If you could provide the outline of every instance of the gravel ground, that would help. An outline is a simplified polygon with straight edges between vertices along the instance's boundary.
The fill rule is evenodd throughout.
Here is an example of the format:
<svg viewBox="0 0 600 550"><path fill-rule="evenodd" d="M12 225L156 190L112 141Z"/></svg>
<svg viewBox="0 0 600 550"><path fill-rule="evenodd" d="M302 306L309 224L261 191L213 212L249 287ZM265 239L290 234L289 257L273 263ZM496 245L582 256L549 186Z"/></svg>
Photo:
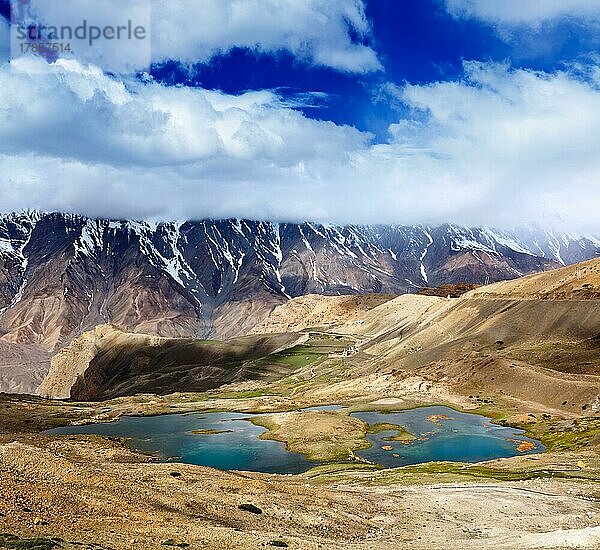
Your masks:
<svg viewBox="0 0 600 550"><path fill-rule="evenodd" d="M462 483L427 485L324 485L299 477L225 472L191 465L147 463L115 442L86 437L48 438L30 435L0 446L0 532L27 537L57 537L69 543L61 543L64 548L146 549L187 545L193 549L241 549L268 548L283 543L298 549L338 548L363 550L397 548L462 550L492 548L512 549L571 548L597 549L600 545L600 487L595 482L548 479L508 483ZM249 503L263 511L258 514L238 507Z"/></svg>

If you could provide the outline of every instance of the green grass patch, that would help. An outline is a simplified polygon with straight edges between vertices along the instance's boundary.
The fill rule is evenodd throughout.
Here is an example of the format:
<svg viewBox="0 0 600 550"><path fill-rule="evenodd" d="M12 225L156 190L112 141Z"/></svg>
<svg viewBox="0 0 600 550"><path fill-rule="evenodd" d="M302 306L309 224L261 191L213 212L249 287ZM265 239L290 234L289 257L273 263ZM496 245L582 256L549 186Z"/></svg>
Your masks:
<svg viewBox="0 0 600 550"><path fill-rule="evenodd" d="M276 366L279 365L287 367L291 367L296 369L303 368L316 362L324 358L325 354L312 347L303 345L299 345L278 353L271 354L258 360L254 361L254 365L260 367Z"/></svg>
<svg viewBox="0 0 600 550"><path fill-rule="evenodd" d="M549 451L559 451L583 449L596 444L600 444L600 419L577 419L571 421L567 427L563 422L548 423L546 431L540 434L539 438ZM540 430L540 425L530 427L527 431L535 433Z"/></svg>
<svg viewBox="0 0 600 550"><path fill-rule="evenodd" d="M574 451L581 450L594 445L600 445L600 418L583 418L568 420L554 418L549 415L540 415L526 422L515 422L510 420L510 414L500 411L495 407L485 406L478 409L475 413L484 415L492 419L496 424L523 429L527 437L541 441L548 452L561 451Z"/></svg>
<svg viewBox="0 0 600 550"><path fill-rule="evenodd" d="M268 431L272 432L276 430L279 425L267 416L259 416L257 417L252 417L247 420L256 426L265 427Z"/></svg>
<svg viewBox="0 0 600 550"><path fill-rule="evenodd" d="M205 345L214 345L221 344L224 342L223 341L211 339L195 339L194 342Z"/></svg>
<svg viewBox="0 0 600 550"><path fill-rule="evenodd" d="M589 475L584 471L560 471L549 469L521 470L508 470L484 466L450 462L432 462L370 472L368 469L359 470L355 468L341 469L325 469L313 468L307 473L323 482L349 482L372 485L407 484L421 484L463 482L475 479L488 480L493 482L506 481L521 481L544 478L553 479L595 479L593 475Z"/></svg>

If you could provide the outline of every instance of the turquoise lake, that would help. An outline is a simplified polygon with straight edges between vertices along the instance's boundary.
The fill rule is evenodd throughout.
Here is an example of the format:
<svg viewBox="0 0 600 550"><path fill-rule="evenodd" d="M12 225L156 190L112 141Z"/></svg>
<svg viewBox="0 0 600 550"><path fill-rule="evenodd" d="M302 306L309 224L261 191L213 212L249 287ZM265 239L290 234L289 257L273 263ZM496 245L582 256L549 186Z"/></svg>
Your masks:
<svg viewBox="0 0 600 550"><path fill-rule="evenodd" d="M406 445L397 441L390 441L386 439L396 435L396 431L384 431L366 436L371 443L373 447L355 452L358 456L387 467L401 466L432 461L478 462L498 458L541 452L546 448L539 442L524 436L522 430L492 424L490 419L482 416L458 412L446 407L425 407L390 413L367 412L352 415L371 425L385 423L401 425L418 439ZM529 442L535 447L523 452L517 451L517 446L524 442ZM392 447L392 449L382 449L382 447Z"/></svg>
<svg viewBox="0 0 600 550"><path fill-rule="evenodd" d="M44 432L48 434L90 434L128 438L131 447L166 461L175 461L230 470L243 470L272 473L301 473L318 464L302 455L287 451L283 443L258 438L266 429L255 425L248 421L254 414L219 412L174 414L146 417L123 417L115 422L63 427ZM356 452L358 456L385 467L389 467L443 460L473 462L523 454L516 447L526 440L535 446L525 453L540 452L545 449L541 443L523 436L522 430L492 425L490 419L481 416L463 413L444 407L425 407L416 409L390 413L362 412L351 415L370 424L389 423L403 426L419 439L407 444L385 439L397 434L392 430L366 436L372 444L371 448ZM221 433L195 434L194 430L215 430ZM328 411L334 407L323 407Z"/></svg>

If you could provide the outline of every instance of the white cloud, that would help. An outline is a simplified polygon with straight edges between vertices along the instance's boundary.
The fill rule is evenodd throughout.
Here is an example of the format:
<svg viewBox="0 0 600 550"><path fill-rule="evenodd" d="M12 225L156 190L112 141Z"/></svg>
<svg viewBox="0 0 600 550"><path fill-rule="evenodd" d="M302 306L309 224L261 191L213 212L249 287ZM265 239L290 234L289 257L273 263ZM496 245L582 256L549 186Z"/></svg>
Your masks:
<svg viewBox="0 0 600 550"><path fill-rule="evenodd" d="M374 51L367 46L353 43L350 36L350 28L361 36L369 36L370 26L365 16L362 0L249 0L235 0L228 2L220 0L205 0L201 2L186 0L155 0L153 4L153 46L155 59L179 59L183 61L207 60L217 53L229 51L233 47L246 47L269 53L286 50L298 57L316 64L351 72L365 72L382 69Z"/></svg>
<svg viewBox="0 0 600 550"><path fill-rule="evenodd" d="M111 79L95 66L84 66L73 60L60 60L51 65L33 57L13 61L0 72L0 104L4 105L0 136L4 149L14 153L29 152L45 156L52 155L93 163L136 165L150 168L167 165L174 166L223 158L240 161L267 158L276 165L284 167L297 162L299 158L312 159L334 155L340 150L351 150L363 144L368 137L352 128L314 121L293 110L281 105L276 95L268 91L249 92L236 96L196 88L170 87L152 83L147 84L131 83L129 88L122 82Z"/></svg>
<svg viewBox="0 0 600 550"><path fill-rule="evenodd" d="M218 54L226 53L237 47L251 49L261 53L274 54L287 51L300 60L316 65L353 73L365 73L383 69L373 48L353 40L353 35L363 39L369 36L371 29L365 14L363 0L220 0L140 0L136 3L124 3L120 0L30 0L27 5L30 12L36 14L36 19L58 27L68 24L75 27L85 18L89 25L116 27L132 19L135 25L150 23L152 59L155 63L174 59L185 64L208 61ZM122 68L140 68L140 61L145 58L144 51L139 51L146 42L107 40L100 39L93 47L77 52L78 58L101 66L108 70L121 72ZM79 51L86 45L77 44Z"/></svg>
<svg viewBox="0 0 600 550"><path fill-rule="evenodd" d="M392 127L395 143L421 147L415 155L415 162L434 163L440 176L449 179L448 191L453 194L456 185L471 197L477 197L477 207L486 218L516 223L520 220L553 222L561 220L571 226L598 226L596 211L600 205L600 189L597 184L600 173L600 135L597 130L600 124L600 91L595 83L583 81L563 71L553 74L524 70L510 70L507 66L496 64L466 63L464 79L458 82L441 82L426 86L407 86L396 93L409 105L427 113L423 123L402 124Z"/></svg>
<svg viewBox="0 0 600 550"><path fill-rule="evenodd" d="M329 122L311 120L282 103L275 94L265 91L234 96L205 90L115 81L96 69L62 61L50 66L41 61L24 60L0 68L0 191L2 210L29 208L76 211L99 216L184 218L227 217L345 222L453 222L510 226L536 222L600 233L597 211L600 206L600 92L596 81L566 73L547 74L492 64L468 63L462 80L421 86L388 87L387 92L413 109L411 116L391 126L389 143L373 144L370 135Z"/></svg>
<svg viewBox="0 0 600 550"><path fill-rule="evenodd" d="M520 25L518 24L535 25L564 17L587 18L598 21L600 17L600 2L596 0L444 0L448 11L453 15L459 17L472 17L496 24Z"/></svg>

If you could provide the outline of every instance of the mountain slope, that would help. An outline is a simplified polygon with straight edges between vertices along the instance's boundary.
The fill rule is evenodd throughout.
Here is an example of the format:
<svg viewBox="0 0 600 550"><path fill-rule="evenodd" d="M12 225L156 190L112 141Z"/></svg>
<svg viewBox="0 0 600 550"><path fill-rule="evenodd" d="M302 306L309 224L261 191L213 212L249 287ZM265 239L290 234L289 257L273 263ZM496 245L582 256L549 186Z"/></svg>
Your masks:
<svg viewBox="0 0 600 550"><path fill-rule="evenodd" d="M6 342L0 339L0 390L9 393L15 393L34 394L50 367L50 355L42 346L35 344L17 344Z"/></svg>
<svg viewBox="0 0 600 550"><path fill-rule="evenodd" d="M74 215L30 213L0 215L0 335L4 342L42 345L48 352L53 352L81 333L103 323L115 323L129 331L174 337L233 337L245 333L291 297L313 294L327 295L381 293L399 294L416 291L422 287L457 282L479 283L492 282L557 267L559 260L578 260L593 257L600 252L600 242L592 238L576 238L543 233L521 236L484 228L470 229L447 224L436 227L414 226L328 226L313 224L285 224L232 220L152 224L147 222L96 220Z"/></svg>
<svg viewBox="0 0 600 550"><path fill-rule="evenodd" d="M581 264L483 287L453 299L422 295L382 296L305 296L278 307L255 331L301 330L295 333L253 335L224 342L208 342L126 333L111 327L100 327L78 338L52 358L52 368L39 390L44 395L96 399L146 392L201 391L236 382L258 381L251 389L264 389L272 382L283 379L276 391L300 391L332 401L363 395L376 387L378 394L393 397L407 389L403 384L434 385L444 394L461 395L480 405L492 399L529 404L535 409L558 410L571 414L600 410L600 299L594 297L600 289L600 259ZM588 297L582 297L576 290L579 284L585 285ZM562 285L559 297L550 294L560 280ZM567 283L576 291L568 296L562 290ZM237 385L238 391L249 387Z"/></svg>
<svg viewBox="0 0 600 550"><path fill-rule="evenodd" d="M470 295L474 297L481 296L481 297L547 299L557 300L566 299L584 300L595 299L600 299L600 263L597 259L541 274L535 274L515 280L501 282L472 291Z"/></svg>
<svg viewBox="0 0 600 550"><path fill-rule="evenodd" d="M575 413L600 407L600 259L581 264L479 288L455 299L420 296L402 296L366 312L362 325L350 324L335 331L361 337L366 342L360 350L372 358L381 375L400 371L417 373L427 379L448 384L465 395L491 394L498 397L534 402Z"/></svg>
<svg viewBox="0 0 600 550"><path fill-rule="evenodd" d="M37 392L44 396L82 400L104 399L138 393L169 393L175 391L204 391L237 381L254 380L272 380L286 373L285 365L278 363L263 365L258 361L299 344L306 339L307 335L287 334L243 337L223 342L186 339L172 339L140 334L127 333L108 325L104 325L83 334L53 357L50 370Z"/></svg>
<svg viewBox="0 0 600 550"><path fill-rule="evenodd" d="M368 311L394 298L394 296L382 294L364 295L321 296L312 294L293 299L275 308L265 320L257 325L251 330L252 334L295 332L314 327L328 327L351 321L357 321Z"/></svg>

